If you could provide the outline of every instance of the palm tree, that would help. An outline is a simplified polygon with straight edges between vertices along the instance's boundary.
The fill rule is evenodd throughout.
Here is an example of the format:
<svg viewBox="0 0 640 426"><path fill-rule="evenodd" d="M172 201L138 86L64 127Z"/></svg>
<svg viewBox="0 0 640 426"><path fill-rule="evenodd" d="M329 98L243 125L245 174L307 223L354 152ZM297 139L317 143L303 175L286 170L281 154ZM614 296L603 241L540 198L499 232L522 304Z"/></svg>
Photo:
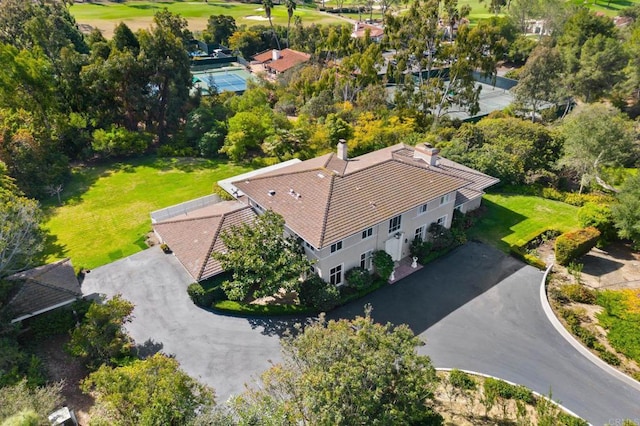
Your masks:
<svg viewBox="0 0 640 426"><path fill-rule="evenodd" d="M291 20L293 16L295 10L297 6L296 0L285 0L285 4L287 9L288 16L287 35L287 47L290 47L289 33Z"/></svg>
<svg viewBox="0 0 640 426"><path fill-rule="evenodd" d="M273 1L274 0L262 0L262 3L264 7L266 16L269 20L271 29L277 45L278 50L281 50L281 47L271 19L271 12L274 6Z"/></svg>

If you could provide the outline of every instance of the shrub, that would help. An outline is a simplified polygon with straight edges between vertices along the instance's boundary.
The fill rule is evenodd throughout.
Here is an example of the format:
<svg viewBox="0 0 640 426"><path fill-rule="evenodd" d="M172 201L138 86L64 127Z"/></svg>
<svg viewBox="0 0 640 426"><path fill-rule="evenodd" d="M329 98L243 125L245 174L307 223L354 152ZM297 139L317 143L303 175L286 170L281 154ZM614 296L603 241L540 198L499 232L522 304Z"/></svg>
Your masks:
<svg viewBox="0 0 640 426"><path fill-rule="evenodd" d="M130 131L124 128L118 127L112 127L107 130L101 129L95 130L93 134L93 141L91 145L94 151L106 157L139 154L144 153L147 149L152 140L152 136L148 133L134 131Z"/></svg>
<svg viewBox="0 0 640 426"><path fill-rule="evenodd" d="M204 289L200 283L193 283L188 286L187 291L189 296L194 303L199 306L205 306L204 302L205 302L206 293Z"/></svg>
<svg viewBox="0 0 640 426"><path fill-rule="evenodd" d="M455 243L455 237L450 229L436 223L432 223L429 227L428 231L430 236L430 241L431 241L433 250L441 250L446 249L452 247Z"/></svg>
<svg viewBox="0 0 640 426"><path fill-rule="evenodd" d="M381 250L373 252L372 262L375 268L377 275L384 280L388 280L395 267L394 263L390 255L384 251Z"/></svg>
<svg viewBox="0 0 640 426"><path fill-rule="evenodd" d="M622 363L621 362L619 357L613 353L603 348L604 349L598 351L600 358L609 364L614 366L618 366Z"/></svg>
<svg viewBox="0 0 640 426"><path fill-rule="evenodd" d="M578 217L581 227L594 227L600 231L601 235L599 244L605 244L616 239L617 237L617 232L614 223L610 207L607 205L588 202L581 207L578 211Z"/></svg>
<svg viewBox="0 0 640 426"><path fill-rule="evenodd" d="M580 284L567 284L560 287L560 292L562 297L577 303L594 304L596 300L596 292Z"/></svg>
<svg viewBox="0 0 640 426"><path fill-rule="evenodd" d="M473 377L466 373L462 371L457 369L452 369L449 375L449 382L456 388L466 390L475 390L477 386L476 382Z"/></svg>
<svg viewBox="0 0 640 426"><path fill-rule="evenodd" d="M340 293L338 288L330 283L325 282L323 279L316 275L313 275L301 284L299 295L300 303L306 306L312 307L320 311L328 311L337 306L340 300Z"/></svg>
<svg viewBox="0 0 640 426"><path fill-rule="evenodd" d="M596 244L600 236L600 232L595 227L589 227L572 232L568 232L561 235L556 239L555 247L556 261L562 265L566 265L571 261L589 252Z"/></svg>
<svg viewBox="0 0 640 426"><path fill-rule="evenodd" d="M349 287L352 287L358 290L364 289L372 285L373 280L371 275L367 269L356 267L349 270L345 275L346 282Z"/></svg>

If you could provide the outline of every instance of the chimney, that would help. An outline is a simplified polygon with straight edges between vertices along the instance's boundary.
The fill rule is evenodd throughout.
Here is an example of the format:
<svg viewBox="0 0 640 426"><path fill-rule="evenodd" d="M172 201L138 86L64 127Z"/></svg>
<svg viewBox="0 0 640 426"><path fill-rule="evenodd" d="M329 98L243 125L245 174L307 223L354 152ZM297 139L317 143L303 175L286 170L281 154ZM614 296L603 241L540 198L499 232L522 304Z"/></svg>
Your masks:
<svg viewBox="0 0 640 426"><path fill-rule="evenodd" d="M422 143L415 146L414 152L414 158L424 160L427 164L431 166L435 166L438 158L437 154L441 151L439 149L435 148L429 143Z"/></svg>
<svg viewBox="0 0 640 426"><path fill-rule="evenodd" d="M340 139L337 146L337 157L342 160L346 161L348 159L347 152L347 145L345 140L344 139Z"/></svg>
<svg viewBox="0 0 640 426"><path fill-rule="evenodd" d="M279 50L275 49L273 49L272 52L272 60L274 61L278 60L281 56L281 52Z"/></svg>

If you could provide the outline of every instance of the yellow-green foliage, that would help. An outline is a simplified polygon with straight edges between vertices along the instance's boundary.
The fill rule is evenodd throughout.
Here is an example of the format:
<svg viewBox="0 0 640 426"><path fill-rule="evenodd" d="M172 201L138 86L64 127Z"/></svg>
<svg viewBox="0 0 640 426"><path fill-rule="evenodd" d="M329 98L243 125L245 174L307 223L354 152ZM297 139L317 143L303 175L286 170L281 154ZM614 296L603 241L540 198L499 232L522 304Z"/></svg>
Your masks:
<svg viewBox="0 0 640 426"><path fill-rule="evenodd" d="M600 236L600 231L593 227L590 227L579 230L565 233L561 235L556 239L555 248L556 261L562 265L566 265L571 261L585 254L595 246Z"/></svg>

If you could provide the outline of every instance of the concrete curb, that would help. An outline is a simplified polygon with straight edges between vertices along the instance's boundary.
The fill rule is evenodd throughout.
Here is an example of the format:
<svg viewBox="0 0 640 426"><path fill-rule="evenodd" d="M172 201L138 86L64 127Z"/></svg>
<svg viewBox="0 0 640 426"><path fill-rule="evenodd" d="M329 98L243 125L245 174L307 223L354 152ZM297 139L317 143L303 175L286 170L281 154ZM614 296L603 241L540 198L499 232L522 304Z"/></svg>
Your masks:
<svg viewBox="0 0 640 426"><path fill-rule="evenodd" d="M535 396L540 398L544 398L552 403L561 409L566 413L582 420L582 418L561 404L551 399L547 396L539 393L530 389ZM501 378L477 372L469 370L457 369L466 373L472 375L480 376L486 378L491 378L504 381L509 384L514 386L518 386L518 384L505 380ZM445 371L449 372L455 369L449 368L436 368L436 371ZM588 424L591 425L591 423Z"/></svg>
<svg viewBox="0 0 640 426"><path fill-rule="evenodd" d="M546 284L547 278L553 267L553 263L546 268L540 287L540 298L543 309L548 319L561 336L579 352L591 362L605 371L637 390L640 391L640 383L622 372L611 366L595 355L573 336L562 324L556 316L551 307L547 297L546 288Z"/></svg>

